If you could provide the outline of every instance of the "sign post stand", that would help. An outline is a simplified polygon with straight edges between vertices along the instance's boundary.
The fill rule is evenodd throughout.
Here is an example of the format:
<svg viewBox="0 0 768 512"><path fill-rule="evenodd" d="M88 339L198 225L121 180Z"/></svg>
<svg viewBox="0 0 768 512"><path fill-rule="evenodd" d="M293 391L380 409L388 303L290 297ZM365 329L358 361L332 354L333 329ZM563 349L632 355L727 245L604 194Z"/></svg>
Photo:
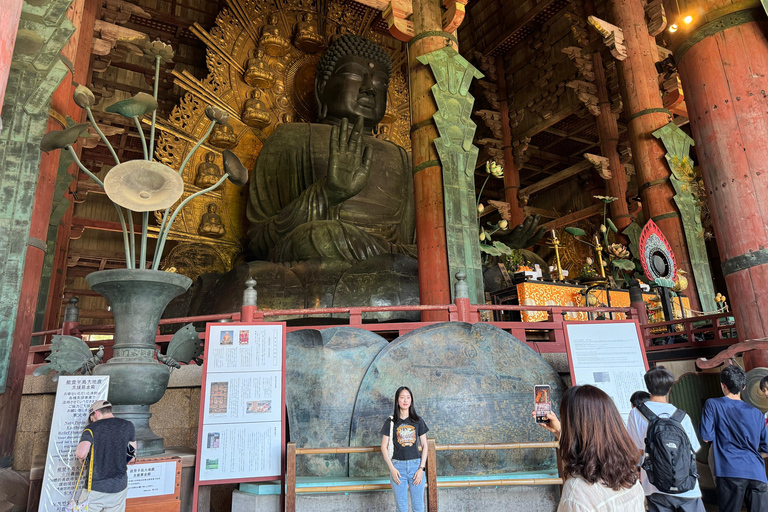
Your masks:
<svg viewBox="0 0 768 512"><path fill-rule="evenodd" d="M199 504L210 499L209 488L201 491L201 487L227 483L281 480L281 501L284 493L285 473L285 359L286 325L281 322L218 322L207 324L206 331L193 503L193 510L199 510Z"/></svg>

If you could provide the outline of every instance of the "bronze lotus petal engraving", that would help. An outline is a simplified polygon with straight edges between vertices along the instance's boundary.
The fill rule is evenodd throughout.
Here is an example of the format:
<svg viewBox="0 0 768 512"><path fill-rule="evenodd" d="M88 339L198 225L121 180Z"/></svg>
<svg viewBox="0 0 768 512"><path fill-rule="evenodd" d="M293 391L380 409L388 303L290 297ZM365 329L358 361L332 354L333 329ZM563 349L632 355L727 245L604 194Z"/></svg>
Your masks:
<svg viewBox="0 0 768 512"><path fill-rule="evenodd" d="M73 126L64 130L60 130L48 132L42 139L40 145L40 149L44 152L49 152L57 149L61 149L70 146L76 142L79 137L89 137L87 129L90 125L89 123L81 123Z"/></svg>
<svg viewBox="0 0 768 512"><path fill-rule="evenodd" d="M117 102L105 108L106 112L119 114L127 118L139 117L149 113L157 109L158 103L152 95L141 92L131 98Z"/></svg>
<svg viewBox="0 0 768 512"><path fill-rule="evenodd" d="M76 105L84 109L92 106L96 103L95 97L92 91L87 87L82 85L78 85L75 90L73 94L73 99Z"/></svg>
<svg viewBox="0 0 768 512"><path fill-rule="evenodd" d="M107 195L113 202L127 209L138 212L161 210L171 207L181 196L184 190L184 182L177 172L162 163L142 160L135 160L119 164L111 169L104 180L104 188Z"/></svg>
<svg viewBox="0 0 768 512"><path fill-rule="evenodd" d="M229 115L223 110L217 107L213 106L208 106L205 110L205 114L208 119L216 123L221 124L228 124L229 119Z"/></svg>
<svg viewBox="0 0 768 512"><path fill-rule="evenodd" d="M225 150L222 152L223 160L223 165L225 172L229 174L229 180L234 184L238 186L244 185L248 179L248 171L237 156L231 150Z"/></svg>

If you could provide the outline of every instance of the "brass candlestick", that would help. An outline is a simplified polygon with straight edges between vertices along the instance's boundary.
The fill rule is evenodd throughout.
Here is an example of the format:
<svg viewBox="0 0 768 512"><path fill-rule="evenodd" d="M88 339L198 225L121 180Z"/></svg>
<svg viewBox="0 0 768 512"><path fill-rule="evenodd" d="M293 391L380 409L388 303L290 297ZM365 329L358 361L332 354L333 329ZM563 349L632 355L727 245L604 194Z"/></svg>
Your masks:
<svg viewBox="0 0 768 512"><path fill-rule="evenodd" d="M606 278L605 274L603 262L602 257L602 253L603 249L601 245L597 236L595 236L595 252L596 250L598 260L601 277Z"/></svg>
<svg viewBox="0 0 768 512"><path fill-rule="evenodd" d="M556 232L553 228L551 232L552 234L552 239L551 244L555 251L556 259L556 265L557 269L558 281L563 281L564 277L562 272L562 268L559 255L559 248L560 244L556 234Z"/></svg>

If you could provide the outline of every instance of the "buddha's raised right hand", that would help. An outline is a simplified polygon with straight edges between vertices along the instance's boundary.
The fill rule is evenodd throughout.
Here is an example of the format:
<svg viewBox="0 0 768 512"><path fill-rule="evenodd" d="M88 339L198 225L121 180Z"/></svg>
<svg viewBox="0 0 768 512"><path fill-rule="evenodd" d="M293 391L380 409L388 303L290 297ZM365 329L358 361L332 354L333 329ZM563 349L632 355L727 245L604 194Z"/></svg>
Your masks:
<svg viewBox="0 0 768 512"><path fill-rule="evenodd" d="M348 136L348 122L346 118L342 119L340 126L333 126L331 130L330 143L330 152L326 188L328 199L331 205L338 205L362 191L366 184L370 174L373 151L372 147L363 143L362 132L364 124L360 116Z"/></svg>

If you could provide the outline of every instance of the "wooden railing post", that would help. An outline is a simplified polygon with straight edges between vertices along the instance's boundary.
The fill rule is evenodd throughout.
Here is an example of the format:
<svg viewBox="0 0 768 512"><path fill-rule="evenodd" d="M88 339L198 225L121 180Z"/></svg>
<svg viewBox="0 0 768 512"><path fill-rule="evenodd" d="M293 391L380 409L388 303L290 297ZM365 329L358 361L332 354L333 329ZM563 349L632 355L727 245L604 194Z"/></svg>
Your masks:
<svg viewBox="0 0 768 512"><path fill-rule="evenodd" d="M438 512L438 507L437 479L436 456L436 445L434 439L428 439L427 477L427 512Z"/></svg>
<svg viewBox="0 0 768 512"><path fill-rule="evenodd" d="M246 323L254 321L255 319L257 307L257 292L254 288L257 283L251 276L245 281L246 288L243 294L243 299L241 309L241 316L240 321Z"/></svg>
<svg viewBox="0 0 768 512"><path fill-rule="evenodd" d="M286 470L285 487L285 512L295 512L296 508L296 443L288 443L286 449Z"/></svg>

